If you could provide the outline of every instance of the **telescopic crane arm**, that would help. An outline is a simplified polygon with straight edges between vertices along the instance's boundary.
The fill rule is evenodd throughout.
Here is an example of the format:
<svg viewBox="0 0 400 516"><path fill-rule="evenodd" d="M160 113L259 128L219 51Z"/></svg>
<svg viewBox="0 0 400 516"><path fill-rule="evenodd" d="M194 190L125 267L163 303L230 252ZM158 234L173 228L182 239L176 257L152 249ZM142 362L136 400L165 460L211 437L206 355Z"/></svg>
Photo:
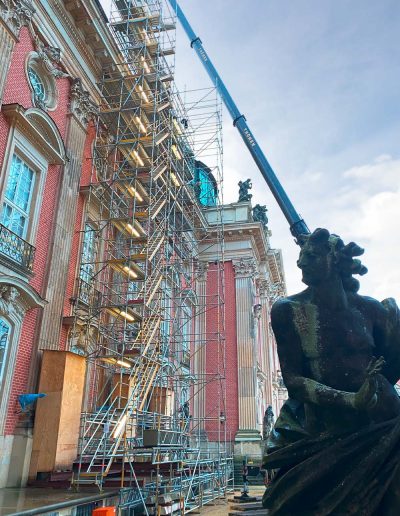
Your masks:
<svg viewBox="0 0 400 516"><path fill-rule="evenodd" d="M199 37L195 33L176 0L169 0L170 3L185 31L189 38L191 47L195 50L213 83L217 89L220 95L233 120L233 124L238 130L243 140L250 152L266 182L287 220L289 224L292 235L297 239L302 234L309 234L310 232L305 222L297 212L294 207L257 142L250 129L243 114L241 114L206 52Z"/></svg>

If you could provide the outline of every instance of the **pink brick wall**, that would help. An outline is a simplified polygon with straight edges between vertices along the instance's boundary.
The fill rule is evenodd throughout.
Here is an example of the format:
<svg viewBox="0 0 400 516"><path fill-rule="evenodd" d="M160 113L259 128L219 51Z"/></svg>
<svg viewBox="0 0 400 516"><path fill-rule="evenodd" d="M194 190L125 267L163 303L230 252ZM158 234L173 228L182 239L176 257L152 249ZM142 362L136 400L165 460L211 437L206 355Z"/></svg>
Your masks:
<svg viewBox="0 0 400 516"><path fill-rule="evenodd" d="M52 241L54 225L57 208L57 201L62 171L62 166L51 165L48 170L44 186L43 199L36 200L41 204L39 218L39 225L35 244L36 250L33 269L34 275L30 282L31 286L40 294L44 293L48 267L51 259ZM16 411L18 395L26 392L31 357L35 350L39 308L27 313L24 320L17 352L17 357L14 371L6 423L6 434L13 434L18 417ZM28 30L25 26L21 31L20 40L16 45L13 54L9 74L6 84L3 104L17 103L26 108L32 107L31 93L25 71L25 65L28 52L35 50ZM56 124L62 136L64 138L67 125L67 114L69 99L70 84L68 79L58 79L57 83L58 95L58 107L49 114ZM9 131L8 122L0 112L0 159L3 163Z"/></svg>
<svg viewBox="0 0 400 516"><path fill-rule="evenodd" d="M218 275L216 271L216 266L210 265L207 277L207 324L206 371L210 380L215 374L224 376L225 380L218 381L214 380L206 386L206 417L218 418L221 410L225 413L226 419L225 429L228 440L233 439L238 428L238 389L237 366L236 323L235 281L232 262L226 262L224 267L225 283L225 333L226 341L219 343L216 335L218 331L218 315L223 316L221 307L217 307L218 297ZM218 440L218 433L223 439L224 426L216 420L206 421L206 430L210 440ZM219 324L221 330L223 325Z"/></svg>

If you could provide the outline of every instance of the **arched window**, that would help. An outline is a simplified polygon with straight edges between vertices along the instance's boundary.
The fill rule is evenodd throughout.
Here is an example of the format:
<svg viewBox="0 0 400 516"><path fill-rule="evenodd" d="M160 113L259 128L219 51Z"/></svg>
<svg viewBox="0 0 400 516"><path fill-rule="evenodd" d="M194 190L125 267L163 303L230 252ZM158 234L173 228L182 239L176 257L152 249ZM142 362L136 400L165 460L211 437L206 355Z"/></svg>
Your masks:
<svg viewBox="0 0 400 516"><path fill-rule="evenodd" d="M5 369L5 367L7 356L7 351L9 340L11 329L10 325L2 318L0 318L0 383L2 380Z"/></svg>
<svg viewBox="0 0 400 516"><path fill-rule="evenodd" d="M55 110L57 103L57 90L54 77L48 71L39 55L35 52L31 52L28 58L26 71L30 88L32 92L32 99L35 106L45 110Z"/></svg>

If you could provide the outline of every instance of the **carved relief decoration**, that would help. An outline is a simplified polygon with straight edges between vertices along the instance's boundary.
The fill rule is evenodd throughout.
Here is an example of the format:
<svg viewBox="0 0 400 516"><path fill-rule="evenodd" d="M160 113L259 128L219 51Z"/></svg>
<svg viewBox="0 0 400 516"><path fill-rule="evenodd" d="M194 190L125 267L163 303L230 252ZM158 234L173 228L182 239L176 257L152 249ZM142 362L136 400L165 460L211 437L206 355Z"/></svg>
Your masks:
<svg viewBox="0 0 400 516"><path fill-rule="evenodd" d="M235 272L235 278L241 278L248 277L255 278L258 273L258 270L256 262L254 259L246 259L242 258L238 261L233 261L233 265Z"/></svg>
<svg viewBox="0 0 400 516"><path fill-rule="evenodd" d="M207 273L209 266L208 262L197 262L195 270L196 275L196 279L199 281L206 281L207 277Z"/></svg>
<svg viewBox="0 0 400 516"><path fill-rule="evenodd" d="M90 99L90 94L83 89L81 79L77 78L73 80L71 88L70 111L74 114L82 124L86 126L98 113L98 108L96 104Z"/></svg>
<svg viewBox="0 0 400 516"><path fill-rule="evenodd" d="M10 285L4 284L0 284L0 315L9 316L14 313L18 318L22 319L25 314L27 307L20 297L20 291L15 287Z"/></svg>
<svg viewBox="0 0 400 516"><path fill-rule="evenodd" d="M83 356L87 356L93 353L96 348L96 344L98 339L98 330L93 326L89 325L78 325L72 328L69 335L69 350Z"/></svg>
<svg viewBox="0 0 400 516"><path fill-rule="evenodd" d="M5 22L13 34L18 38L21 27L26 26L30 27L33 14L36 12L32 4L32 0L0 0L0 16Z"/></svg>
<svg viewBox="0 0 400 516"><path fill-rule="evenodd" d="M284 285L280 283L273 283L269 278L259 280L258 285L258 290L261 298L268 298L271 302L275 302L279 298L284 296L285 292Z"/></svg>
<svg viewBox="0 0 400 516"><path fill-rule="evenodd" d="M41 60L46 71L50 73L53 77L57 79L69 77L69 74L65 73L58 67L61 61L61 51L59 48L45 45L39 38L36 33L31 26L31 32L34 42L37 54L39 59Z"/></svg>

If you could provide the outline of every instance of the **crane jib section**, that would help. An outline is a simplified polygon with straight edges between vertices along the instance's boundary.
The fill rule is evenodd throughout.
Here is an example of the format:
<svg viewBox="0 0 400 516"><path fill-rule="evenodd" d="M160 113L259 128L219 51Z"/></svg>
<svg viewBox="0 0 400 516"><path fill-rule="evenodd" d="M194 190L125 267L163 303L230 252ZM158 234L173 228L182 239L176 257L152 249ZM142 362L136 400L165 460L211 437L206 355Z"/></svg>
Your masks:
<svg viewBox="0 0 400 516"><path fill-rule="evenodd" d="M201 40L195 33L176 0L169 0L169 1L186 33L189 38L191 47L194 49L205 68L210 78L217 89L233 120L234 125L238 130L245 144L249 150L254 160L289 224L292 235L297 239L302 234L309 234L310 232L305 222L297 212L286 193L250 129L243 114L241 114L204 48Z"/></svg>

